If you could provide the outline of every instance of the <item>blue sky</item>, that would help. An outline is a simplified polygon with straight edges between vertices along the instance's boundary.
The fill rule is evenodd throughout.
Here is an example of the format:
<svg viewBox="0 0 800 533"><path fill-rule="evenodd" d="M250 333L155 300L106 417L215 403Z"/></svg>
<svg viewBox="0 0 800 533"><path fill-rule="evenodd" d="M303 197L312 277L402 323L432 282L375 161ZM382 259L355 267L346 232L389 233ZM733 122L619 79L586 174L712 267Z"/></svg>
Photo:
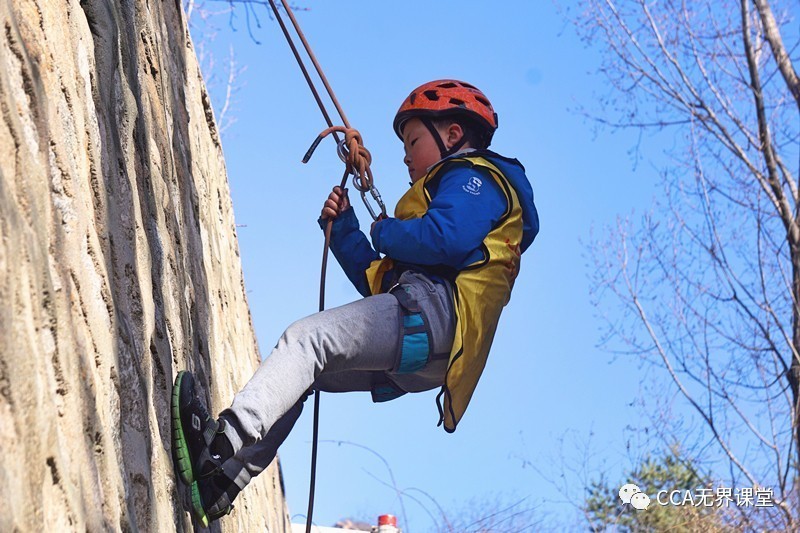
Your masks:
<svg viewBox="0 0 800 533"><path fill-rule="evenodd" d="M467 414L453 436L436 427L435 391L407 396L386 404L372 404L367 393L322 395L321 439L348 442L375 450L390 464L399 489L416 488L431 494L447 512L458 513L471 501L503 495L510 501L527 496L526 503L566 527L581 526L569 498L580 496L583 484L605 472L617 480L638 455L626 448L627 428L641 423L636 401L642 375L634 358L617 358L597 347L605 325L590 303L591 260L587 244L620 216L643 212L658 192L655 168L645 159L635 166L630 153L639 138L633 133L598 130L577 109L596 109L595 100L605 89L597 53L582 44L552 2L425 2L307 1L297 16L353 126L360 130L372 155L375 181L390 210L408 186L401 145L390 128L394 112L408 92L425 80L453 77L478 85L493 102L501 123L491 148L522 161L534 186L542 233L525 256L511 302L503 314L490 359ZM209 45L219 66L233 47L238 64L247 68L238 76L232 116L237 120L226 130L223 140L248 297L262 354L266 356L288 323L316 311L322 236L316 222L322 203L343 172L329 139L306 166L299 160L325 124L276 24L259 8L261 26L248 35L244 9L238 8L232 30L225 15L212 21L220 30ZM372 454L357 446L321 443L314 522L326 526L347 515L373 521L378 514L402 512L384 464ZM280 452L291 516L304 514L307 507L312 401ZM332 259L329 268L327 300L329 308L359 298ZM406 498L404 531L427 531L435 527L424 509ZM644 139L643 156L661 153L654 140ZM370 218L361 203L353 200L362 225ZM569 488L561 493L545 477ZM225 8L213 1L208 9Z"/></svg>

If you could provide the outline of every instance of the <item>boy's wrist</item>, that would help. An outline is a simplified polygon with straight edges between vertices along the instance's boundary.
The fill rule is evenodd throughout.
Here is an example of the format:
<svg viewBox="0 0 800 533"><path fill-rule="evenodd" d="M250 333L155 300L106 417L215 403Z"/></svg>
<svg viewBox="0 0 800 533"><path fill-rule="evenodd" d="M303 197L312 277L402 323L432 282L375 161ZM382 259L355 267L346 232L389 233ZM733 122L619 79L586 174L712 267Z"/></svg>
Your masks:
<svg viewBox="0 0 800 533"><path fill-rule="evenodd" d="M335 217L326 217L320 216L318 219L318 223L321 229L325 229L329 220L333 220L334 227L337 227L346 222L350 222L355 220L356 227L358 223L352 206L348 206L347 208L343 210Z"/></svg>

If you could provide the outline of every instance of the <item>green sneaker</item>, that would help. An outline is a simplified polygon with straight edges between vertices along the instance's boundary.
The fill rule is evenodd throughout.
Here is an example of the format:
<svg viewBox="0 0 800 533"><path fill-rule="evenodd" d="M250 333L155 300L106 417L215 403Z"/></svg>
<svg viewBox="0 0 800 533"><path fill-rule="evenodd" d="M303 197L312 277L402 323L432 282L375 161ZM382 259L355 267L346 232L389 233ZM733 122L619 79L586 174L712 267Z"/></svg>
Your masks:
<svg viewBox="0 0 800 533"><path fill-rule="evenodd" d="M213 476L200 479L194 482L191 488L192 512L196 520L206 527L213 521L231 513L234 507L232 502L241 490L235 483L220 472Z"/></svg>
<svg viewBox="0 0 800 533"><path fill-rule="evenodd" d="M229 458L211 450L211 444L218 435L224 437L227 444L227 438L222 435L226 425L224 420L217 421L210 416L203 402L197 397L193 375L187 371L181 371L177 375L173 389L171 404L171 410L173 430L173 456L180 478L187 486L191 486L196 480L211 476L220 471L222 463Z"/></svg>

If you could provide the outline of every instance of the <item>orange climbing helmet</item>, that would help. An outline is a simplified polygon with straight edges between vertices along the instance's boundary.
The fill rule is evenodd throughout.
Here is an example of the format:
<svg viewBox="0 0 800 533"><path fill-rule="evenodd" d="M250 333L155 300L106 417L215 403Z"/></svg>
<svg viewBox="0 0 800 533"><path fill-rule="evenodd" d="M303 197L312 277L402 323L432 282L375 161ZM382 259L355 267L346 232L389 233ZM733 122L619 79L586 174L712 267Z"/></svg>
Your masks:
<svg viewBox="0 0 800 533"><path fill-rule="evenodd" d="M395 117L393 125L396 134L402 139L401 131L404 124L409 118L421 118L425 119L440 118L450 116L463 116L472 119L485 129L485 136L487 147L498 124L498 118L488 98L478 89L472 85L458 80L445 79L428 82L414 89L401 105Z"/></svg>

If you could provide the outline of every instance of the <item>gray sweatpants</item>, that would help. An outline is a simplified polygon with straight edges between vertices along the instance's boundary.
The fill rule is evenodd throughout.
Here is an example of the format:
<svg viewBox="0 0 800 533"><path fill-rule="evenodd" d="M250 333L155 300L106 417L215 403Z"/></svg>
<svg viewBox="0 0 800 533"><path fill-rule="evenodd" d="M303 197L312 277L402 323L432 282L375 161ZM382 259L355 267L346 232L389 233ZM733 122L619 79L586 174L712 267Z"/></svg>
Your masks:
<svg viewBox="0 0 800 533"><path fill-rule="evenodd" d="M454 334L455 320L452 297L448 287L433 282L424 275L408 271L401 275L398 286L391 291L404 291L404 305L417 304L429 335L430 356L427 365L412 373L400 373L405 313L396 296L390 293L373 296L301 319L288 327L269 356L264 359L252 378L235 397L231 406L219 415L230 422L226 434L238 453L222 467L227 475L242 487L269 465L300 415L304 401L310 389L332 392L371 391L375 383L389 382L404 392L418 392L440 387L443 383Z"/></svg>

